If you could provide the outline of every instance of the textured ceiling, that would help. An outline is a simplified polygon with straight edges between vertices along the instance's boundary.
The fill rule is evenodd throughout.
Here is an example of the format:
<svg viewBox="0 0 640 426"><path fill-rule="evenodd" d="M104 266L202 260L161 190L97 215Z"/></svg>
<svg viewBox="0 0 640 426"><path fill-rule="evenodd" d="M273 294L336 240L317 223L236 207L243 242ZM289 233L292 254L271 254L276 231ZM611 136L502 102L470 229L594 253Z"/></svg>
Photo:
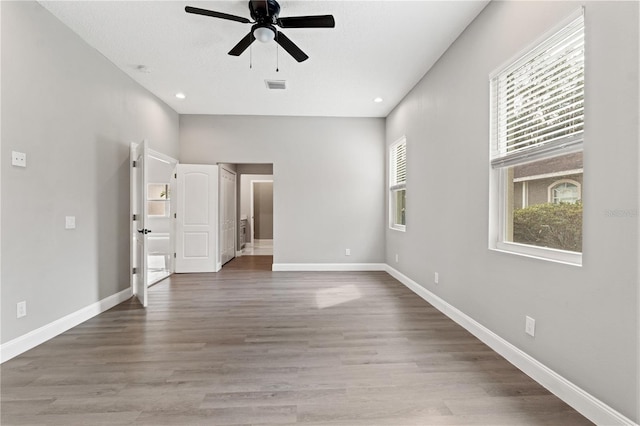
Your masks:
<svg viewBox="0 0 640 426"><path fill-rule="evenodd" d="M256 43L238 58L226 54L250 29L251 25L185 13L184 6L189 5L250 18L247 1L40 1L41 4L122 70L181 114L216 114L318 116L385 117L419 80L489 1L280 1L280 17L322 14L334 14L336 27L332 29L289 29L282 31L311 57L299 64L274 43ZM287 81L287 90L267 90L265 79ZM187 97L181 101L174 96L183 91ZM373 103L375 97L384 98L382 103Z"/></svg>

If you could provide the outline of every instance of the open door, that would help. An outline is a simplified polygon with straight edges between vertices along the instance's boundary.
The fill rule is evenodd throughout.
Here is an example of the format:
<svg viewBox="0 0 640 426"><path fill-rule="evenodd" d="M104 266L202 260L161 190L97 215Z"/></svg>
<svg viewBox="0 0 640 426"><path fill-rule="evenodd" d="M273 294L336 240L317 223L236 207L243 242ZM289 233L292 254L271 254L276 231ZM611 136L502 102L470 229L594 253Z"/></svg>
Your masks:
<svg viewBox="0 0 640 426"><path fill-rule="evenodd" d="M224 265L236 256L236 174L220 166L219 188L220 188L219 200L220 212L220 235L219 242L220 250L220 264Z"/></svg>
<svg viewBox="0 0 640 426"><path fill-rule="evenodd" d="M133 293L138 299L144 308L147 306L147 257L148 253L147 238L148 230L146 225L147 215L147 170L146 166L148 158L148 143L146 140L139 144L132 143L130 154L130 185L131 203L130 201L131 225L130 229L131 237L131 248L130 252L132 269L131 272L131 282Z"/></svg>
<svg viewBox="0 0 640 426"><path fill-rule="evenodd" d="M176 205L176 246L175 273L210 272L217 272L221 267L218 260L218 166L212 165L200 165L178 164L176 168L177 178Z"/></svg>

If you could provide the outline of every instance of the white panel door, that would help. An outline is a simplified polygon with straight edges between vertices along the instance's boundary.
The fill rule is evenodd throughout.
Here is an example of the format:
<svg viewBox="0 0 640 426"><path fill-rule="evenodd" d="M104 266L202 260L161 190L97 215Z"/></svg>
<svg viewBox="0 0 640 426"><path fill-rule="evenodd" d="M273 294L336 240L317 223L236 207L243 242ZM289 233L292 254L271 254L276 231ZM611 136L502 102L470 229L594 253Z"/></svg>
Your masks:
<svg viewBox="0 0 640 426"><path fill-rule="evenodd" d="M176 205L176 247L175 272L180 273L203 272L215 272L219 270L217 250L218 210L218 166L212 165L200 165L178 164L176 168L177 180Z"/></svg>
<svg viewBox="0 0 640 426"><path fill-rule="evenodd" d="M132 143L130 151L130 198L131 240L130 254L131 260L131 282L133 294L137 297L143 307L147 307L147 262L148 250L147 235L150 231L146 228L147 216L147 195L148 173L147 169L148 157L148 144L146 140L139 144Z"/></svg>
<svg viewBox="0 0 640 426"><path fill-rule="evenodd" d="M223 168L220 168L220 242L221 266L234 258L236 253L236 184L236 174Z"/></svg>

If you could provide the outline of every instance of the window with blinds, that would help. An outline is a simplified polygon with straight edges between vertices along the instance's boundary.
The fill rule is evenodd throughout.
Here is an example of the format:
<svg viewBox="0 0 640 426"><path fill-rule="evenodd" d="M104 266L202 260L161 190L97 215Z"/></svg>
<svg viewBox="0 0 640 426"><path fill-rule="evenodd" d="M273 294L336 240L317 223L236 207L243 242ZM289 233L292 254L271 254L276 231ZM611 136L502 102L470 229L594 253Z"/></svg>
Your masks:
<svg viewBox="0 0 640 426"><path fill-rule="evenodd" d="M399 187L404 187L406 184L406 142L404 140L393 145L391 151L392 164L391 183L391 189L396 189Z"/></svg>
<svg viewBox="0 0 640 426"><path fill-rule="evenodd" d="M406 164L407 159L406 152L406 140L404 137L390 146L390 183L389 187L390 191L390 228L405 231L406 221L406 173L407 169Z"/></svg>
<svg viewBox="0 0 640 426"><path fill-rule="evenodd" d="M547 155L550 151L565 150L577 150L576 145L581 144L584 126L584 21L581 12L574 20L521 58L497 73L491 80L491 87L493 102L492 167L499 167L516 163L524 159L532 160Z"/></svg>
<svg viewBox="0 0 640 426"><path fill-rule="evenodd" d="M581 9L531 49L490 76L491 102L491 118L490 155L493 205L490 223L490 248L573 264L582 264L582 197L584 112L585 34L583 10ZM574 186L557 186L563 182L572 182ZM552 188L558 188L550 200Z"/></svg>

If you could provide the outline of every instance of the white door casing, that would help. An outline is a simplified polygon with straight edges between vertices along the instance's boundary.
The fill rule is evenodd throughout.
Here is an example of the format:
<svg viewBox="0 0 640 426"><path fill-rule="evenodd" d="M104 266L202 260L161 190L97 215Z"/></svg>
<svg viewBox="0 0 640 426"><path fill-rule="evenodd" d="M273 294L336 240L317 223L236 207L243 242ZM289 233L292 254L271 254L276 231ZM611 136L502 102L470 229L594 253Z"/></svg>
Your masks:
<svg viewBox="0 0 640 426"><path fill-rule="evenodd" d="M220 264L223 265L234 258L236 253L235 247L236 239L236 174L220 166L220 196L219 200L220 208Z"/></svg>
<svg viewBox="0 0 640 426"><path fill-rule="evenodd" d="M200 165L178 164L176 168L177 178L176 205L176 247L175 272L180 273L203 272L217 272L221 266L218 262L218 234L218 166L212 165Z"/></svg>
<svg viewBox="0 0 640 426"><path fill-rule="evenodd" d="M148 143L145 139L141 144L132 143L130 150L130 215L131 225L130 229L131 241L130 253L131 261L131 285L133 294L137 297L144 308L148 305L147 296L148 292L147 283L147 235L148 231L146 227L147 211L147 175Z"/></svg>

